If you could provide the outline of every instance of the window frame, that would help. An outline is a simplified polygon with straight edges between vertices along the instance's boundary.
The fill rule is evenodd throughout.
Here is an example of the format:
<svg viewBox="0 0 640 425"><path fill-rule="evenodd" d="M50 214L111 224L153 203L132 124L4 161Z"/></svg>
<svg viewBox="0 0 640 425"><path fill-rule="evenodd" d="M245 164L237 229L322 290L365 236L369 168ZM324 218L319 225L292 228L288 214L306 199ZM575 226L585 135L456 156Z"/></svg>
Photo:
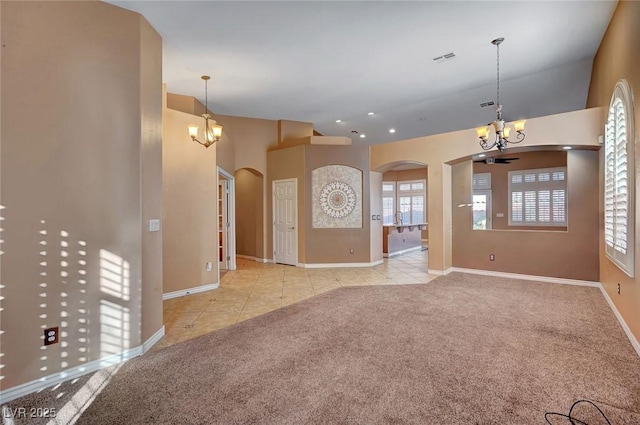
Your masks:
<svg viewBox="0 0 640 425"><path fill-rule="evenodd" d="M403 219L403 224L423 224L427 222L426 216L427 212L427 190L426 179L420 179L416 180L404 180L396 182L396 204L399 210L400 208L400 197L410 197L408 214L410 220L406 223ZM423 201L422 220L416 223L414 223L412 219L414 214L413 205L414 205L413 198L418 196L422 197ZM418 183L422 184L422 189L417 189L401 190L400 186L404 184L408 184L411 186Z"/></svg>
<svg viewBox="0 0 640 425"><path fill-rule="evenodd" d="M472 173L472 221L471 225L473 230L492 230L492 191L491 187L492 173L488 172L489 173ZM474 196L484 196L486 201L485 206L485 228L483 229L476 228L474 222L474 213L476 209Z"/></svg>
<svg viewBox="0 0 640 425"><path fill-rule="evenodd" d="M632 91L628 82L622 78L616 85L610 103L605 126L603 180L603 239L606 257L632 279L635 275L635 202L635 120ZM625 192L622 199L627 204L619 210L626 212L618 214L616 206L621 198L617 189L624 186ZM624 176L625 183L616 180L615 176ZM624 247L617 242L624 239ZM621 125L620 117L623 121Z"/></svg>
<svg viewBox="0 0 640 425"><path fill-rule="evenodd" d="M382 194L382 207L383 225L393 225L395 221L395 215L397 202L396 195L396 190L397 186L395 181L383 181L382 186L383 187ZM392 202L392 208L391 223L387 222L385 214L384 202L386 198L391 198ZM384 188L385 185L392 185L393 189L390 191L385 191Z"/></svg>
<svg viewBox="0 0 640 425"><path fill-rule="evenodd" d="M403 220L403 224L422 224L427 222L427 183L426 179L419 179L416 180L383 181L383 185L393 185L393 191L382 191L383 211L383 225L392 225L396 224L396 220L395 216L396 212L401 210L400 203L400 197L409 197L409 209L407 213L409 217L409 221ZM413 223L411 219L413 215L413 198L417 196L422 196L423 202L422 220L418 223ZM384 198L393 198L393 218L391 223L385 222L384 209ZM423 189L419 190L400 190L400 185L407 184L412 185L418 183L422 184Z"/></svg>
<svg viewBox="0 0 640 425"><path fill-rule="evenodd" d="M568 227L568 178L567 167L555 167L547 168L508 171L508 225L512 227ZM564 193L564 201L563 205L564 221L553 221L554 209L554 191L560 191L561 189ZM549 221L541 221L540 216L540 193L549 192ZM535 220L531 221L527 221L526 193L535 192ZM512 219L514 215L513 205L514 192L522 193L522 221ZM561 180L555 180L552 175L561 171L565 177ZM526 182L526 175L535 175L535 181ZM549 174L549 179L541 182L538 177L545 174ZM522 176L521 182L513 183L514 177L518 175Z"/></svg>

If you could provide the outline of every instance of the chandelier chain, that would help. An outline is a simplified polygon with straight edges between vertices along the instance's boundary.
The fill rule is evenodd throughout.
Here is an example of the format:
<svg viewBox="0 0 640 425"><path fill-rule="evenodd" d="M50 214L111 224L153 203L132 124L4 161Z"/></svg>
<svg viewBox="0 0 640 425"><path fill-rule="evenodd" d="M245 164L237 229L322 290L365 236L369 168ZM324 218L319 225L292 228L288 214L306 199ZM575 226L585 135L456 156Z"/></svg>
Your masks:
<svg viewBox="0 0 640 425"><path fill-rule="evenodd" d="M497 93L496 106L497 110L501 106L500 101L500 61L499 62L500 54L499 50L500 48L500 44L496 44L497 50Z"/></svg>

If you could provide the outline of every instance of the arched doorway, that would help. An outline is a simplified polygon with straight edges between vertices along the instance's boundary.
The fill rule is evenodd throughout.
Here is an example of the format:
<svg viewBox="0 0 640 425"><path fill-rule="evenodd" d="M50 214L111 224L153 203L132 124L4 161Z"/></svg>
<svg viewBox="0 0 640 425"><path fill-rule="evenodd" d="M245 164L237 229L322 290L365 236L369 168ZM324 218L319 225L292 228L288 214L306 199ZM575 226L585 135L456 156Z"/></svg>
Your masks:
<svg viewBox="0 0 640 425"><path fill-rule="evenodd" d="M236 257L241 258L264 262L264 178L263 174L256 170L251 168L243 168L235 171L235 179L236 197L235 201L236 219L238 224L236 231Z"/></svg>
<svg viewBox="0 0 640 425"><path fill-rule="evenodd" d="M376 180L380 181L379 190L379 198L382 204L383 257L389 257L417 250L428 250L428 171L427 164L419 162L406 160L385 164L372 171L380 174Z"/></svg>

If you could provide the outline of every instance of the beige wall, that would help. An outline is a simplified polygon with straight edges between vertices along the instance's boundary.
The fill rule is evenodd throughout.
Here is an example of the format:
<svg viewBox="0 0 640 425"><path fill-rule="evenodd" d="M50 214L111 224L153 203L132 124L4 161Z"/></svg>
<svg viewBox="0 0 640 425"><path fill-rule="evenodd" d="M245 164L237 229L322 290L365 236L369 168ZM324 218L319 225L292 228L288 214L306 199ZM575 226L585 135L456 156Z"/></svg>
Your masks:
<svg viewBox="0 0 640 425"><path fill-rule="evenodd" d="M365 146L357 146L305 145L305 195L304 202L305 206L306 248L306 264L320 263L368 263L370 259L370 221L369 170L369 148ZM318 229L312 227L311 201L312 197L311 182L312 171L317 168L333 164L350 166L363 171L362 194L362 219L363 227L358 229L345 228L335 229ZM350 254L350 248L354 248L354 253Z"/></svg>
<svg viewBox="0 0 640 425"><path fill-rule="evenodd" d="M217 165L229 174L233 174L235 165L235 143L234 136L238 131L233 125L238 120L251 123L253 120L248 118L232 117L228 117L214 114L209 110L208 112L218 124L223 125L223 133L220 141L216 143L216 157ZM205 113L205 106L193 96L182 95L171 93L167 93L165 97L166 107L173 110L183 112L190 115L191 124L203 128L204 124L204 119L200 116ZM223 122L219 122L220 118L229 124L230 128L226 127ZM186 128L181 130L186 134L188 133ZM231 131L231 136L228 132Z"/></svg>
<svg viewBox="0 0 640 425"><path fill-rule="evenodd" d="M492 230L484 231L472 230L472 209L466 205L470 202L472 190L471 186L472 164L470 160L453 166L452 179L453 245L452 243L453 266L456 267L592 281L597 281L599 277L597 240L598 206L598 195L595 189L598 185L598 151L574 150L567 153L568 231L522 230ZM489 261L489 254L495 254L495 261Z"/></svg>
<svg viewBox="0 0 640 425"><path fill-rule="evenodd" d="M262 259L263 251L262 229L263 225L263 195L264 179L262 175L254 170L245 169L241 169L235 172L236 208L236 250L237 254Z"/></svg>
<svg viewBox="0 0 640 425"><path fill-rule="evenodd" d="M267 182L266 186L268 191L267 202L267 223L273 223L273 183L276 180L291 179L297 179L297 198L298 206L297 210L298 218L298 223L303 223L305 219L305 187L304 183L305 177L305 146L301 145L285 149L274 150L267 152ZM305 247L306 239L306 226L298 225L298 263L306 263ZM267 253L265 258L273 259L273 225L268 225L266 231L267 236L265 250Z"/></svg>
<svg viewBox="0 0 640 425"><path fill-rule="evenodd" d="M370 190L370 215L368 218L370 221L370 261L373 262L378 261L383 259L383 252L382 201L382 187L383 177L382 173L374 172L369 172ZM373 220L372 215L379 216L379 219ZM368 217L364 217L365 221Z"/></svg>
<svg viewBox="0 0 640 425"><path fill-rule="evenodd" d="M2 301L2 386L3 390L140 345L145 337L157 332L162 308L158 291L158 247L162 234L146 234L141 220L158 214L159 196L158 183L151 181L157 176L161 154L159 101L161 94L160 39L139 15L101 2L2 2L2 151L0 171L3 212ZM62 342L43 348L43 327L60 326ZM111 327L102 317L109 313L128 317L129 329ZM108 344L104 335L113 331L122 333L114 344Z"/></svg>
<svg viewBox="0 0 640 425"><path fill-rule="evenodd" d="M434 271L443 271L451 266L451 201L450 167L447 163L482 152L474 129L460 131L400 141L371 147L371 171L386 171L393 164L408 161L418 161L428 165L428 213L429 233L429 268ZM599 121L602 113L601 109L596 108L549 116L527 119L527 136L521 147L560 145L574 145L599 146L597 140L602 131Z"/></svg>
<svg viewBox="0 0 640 425"><path fill-rule="evenodd" d="M166 99L167 107L170 109L176 110L197 116L204 114L205 109L203 104L198 101L195 97L191 96L169 93L166 95Z"/></svg>
<svg viewBox="0 0 640 425"><path fill-rule="evenodd" d="M368 147L344 146L301 145L268 152L267 186L269 190L268 203L268 224L273 222L272 187L274 180L296 178L298 187L298 263L310 264L327 263L368 263L371 257L370 234L370 216L368 154ZM313 169L330 164L348 165L363 170L363 227L359 229L314 229L312 225L311 204L311 174ZM273 227L268 225L267 234L268 258L273 258ZM354 248L354 254L350 254L350 248Z"/></svg>
<svg viewBox="0 0 640 425"><path fill-rule="evenodd" d="M613 264L604 254L602 201L600 204L600 281L636 338L640 340L640 278L639 274L640 258L640 188L640 148L639 144L640 122L640 2L630 1L620 1L594 60L591 83L587 103L589 107L603 106L608 107L616 82L623 77L628 80L634 93L635 124L636 138L635 142L636 164L636 221L635 251L636 279L630 278ZM604 133L606 110L604 109L596 119L600 134ZM621 284L621 294L617 293L617 283Z"/></svg>
<svg viewBox="0 0 640 425"><path fill-rule="evenodd" d="M535 230L566 231L567 227L539 226L509 226L509 220L508 207L509 203L508 184L508 173L511 171L558 167L565 167L567 164L567 156L566 151L559 150L551 151L548 150L544 151L522 152L515 154L500 155L501 157L510 158L520 158L513 161L509 164L497 164L473 163L473 173L491 173L492 223L492 229L513 230ZM504 217L497 217L498 213L502 213Z"/></svg>
<svg viewBox="0 0 640 425"><path fill-rule="evenodd" d="M143 342L148 339L163 325L163 316L162 299L163 289L162 266L163 262L162 245L162 231L148 232L149 219L162 219L162 112L163 108L162 65L162 41L159 35L144 18L140 17L140 92L141 112L141 170L142 258L141 262L142 266L142 326L141 333Z"/></svg>
<svg viewBox="0 0 640 425"><path fill-rule="evenodd" d="M278 143L285 143L312 136L314 135L313 127L313 123L286 120L277 120Z"/></svg>
<svg viewBox="0 0 640 425"><path fill-rule="evenodd" d="M241 169L251 169L265 176L267 169L267 151L278 145L278 121L212 114L217 122L223 126L223 133L220 142L216 143L216 164L228 173L232 174ZM204 110L204 106L193 97L168 93L167 98L167 108L191 114L191 121L195 124L201 126L202 119L195 114L201 114ZM271 258L270 252L272 248L267 248L266 240L267 218L267 197L270 192L264 184L262 191L263 195L262 204L262 222L257 225L261 236L258 237L256 258ZM186 130L181 127L175 131L177 135L181 132L187 135ZM236 231L241 226L242 222L236 222Z"/></svg>
<svg viewBox="0 0 640 425"><path fill-rule="evenodd" d="M206 148L190 139L185 129L193 122L195 116L166 108L163 112L163 155L162 172L163 200L163 292L167 293L217 283L218 260L217 219L217 185L216 148L222 141ZM206 271L206 262L213 262L213 268L211 272Z"/></svg>
<svg viewBox="0 0 640 425"><path fill-rule="evenodd" d="M419 180L427 180L427 168L421 168L406 170L392 170L386 171L383 175L383 181L391 181L398 182L396 181Z"/></svg>

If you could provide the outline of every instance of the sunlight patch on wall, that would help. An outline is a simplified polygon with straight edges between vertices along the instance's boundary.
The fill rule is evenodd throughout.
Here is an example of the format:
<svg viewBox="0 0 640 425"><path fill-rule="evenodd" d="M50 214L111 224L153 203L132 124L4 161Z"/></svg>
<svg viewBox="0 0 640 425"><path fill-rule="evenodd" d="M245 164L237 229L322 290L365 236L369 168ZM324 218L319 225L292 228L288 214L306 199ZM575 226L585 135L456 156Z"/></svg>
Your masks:
<svg viewBox="0 0 640 425"><path fill-rule="evenodd" d="M122 306L106 300L100 300L100 325L101 329L100 336L100 356L103 357L113 355L124 355L123 351L128 350L130 343L129 339L130 331L130 312L128 307Z"/></svg>
<svg viewBox="0 0 640 425"><path fill-rule="evenodd" d="M76 297L78 304L69 308L76 323L78 334L78 346L76 355L79 362L84 363L88 361L88 345L90 332L89 331L89 320L87 302L87 290L86 288L87 282L86 278L87 274L87 242L80 239L77 243L77 250L74 258L68 257L71 263L74 259L77 266L76 287L79 293Z"/></svg>
<svg viewBox="0 0 640 425"><path fill-rule="evenodd" d="M38 232L40 237L39 244L42 249L39 252L39 275L40 277L38 285L40 293L39 294L40 299L39 308L40 328L43 330L48 327L47 320L48 316L47 312L48 304L47 299L48 275L47 268L48 264L46 247L48 246L46 224L46 220L40 220L40 228ZM41 365L39 371L46 372L48 368L47 363L48 358L44 353L40 357ZM44 331L40 337L41 341L40 350L44 351L48 348L44 346L45 335L44 337Z"/></svg>
<svg viewBox="0 0 640 425"><path fill-rule="evenodd" d="M100 287L102 292L125 301L129 301L130 291L130 268L129 263L117 255L101 248L100 253Z"/></svg>
<svg viewBox="0 0 640 425"><path fill-rule="evenodd" d="M3 211L6 207L2 205L0 205L0 257L4 253L2 249L3 243L4 245L4 241L2 238L3 226L3 222L5 219L3 215Z"/></svg>
<svg viewBox="0 0 640 425"><path fill-rule="evenodd" d="M65 348L68 348L69 328L69 323L67 319L69 315L67 309L68 305L65 299L67 296L69 271L68 270L69 264L66 258L68 259L69 233L63 229L60 233L60 270L61 286L63 289L60 294L61 299L60 303L61 307L60 314L60 337L62 350L60 355L63 360L61 360L61 367L64 368L68 367L68 363L64 359L69 355Z"/></svg>

